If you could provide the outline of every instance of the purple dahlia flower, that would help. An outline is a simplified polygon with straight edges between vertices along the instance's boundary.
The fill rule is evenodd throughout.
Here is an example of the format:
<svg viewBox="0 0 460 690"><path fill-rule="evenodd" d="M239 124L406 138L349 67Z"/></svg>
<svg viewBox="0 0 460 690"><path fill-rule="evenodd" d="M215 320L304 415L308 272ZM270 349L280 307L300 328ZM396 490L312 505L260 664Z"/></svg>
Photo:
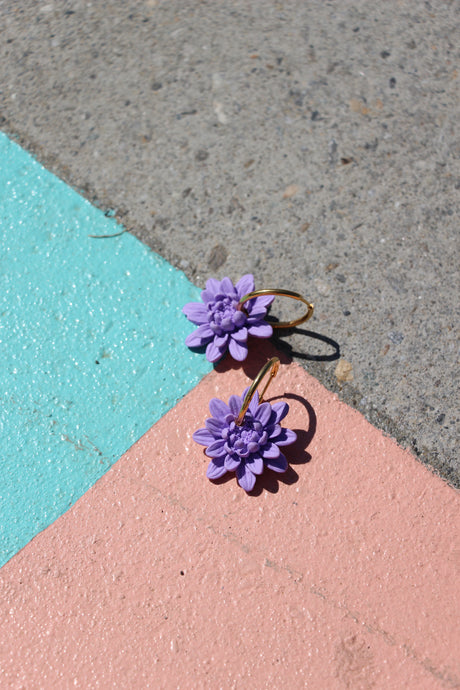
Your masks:
<svg viewBox="0 0 460 690"><path fill-rule="evenodd" d="M211 459L207 471L207 478L215 479L235 470L239 485L248 492L253 489L257 475L262 474L264 466L279 473L286 471L288 464L279 447L293 443L297 438L294 431L281 427L279 423L288 413L289 407L287 403L279 402L272 405L267 402L259 403L259 395L256 391L240 427L235 424L245 396L249 389L246 389L241 397L234 395L230 397L228 405L216 398L211 399L209 406L212 417L206 420L205 428L197 430L193 435L193 439L198 443L207 447L205 453Z"/></svg>
<svg viewBox="0 0 460 690"><path fill-rule="evenodd" d="M243 361L248 354L247 341L248 335L263 338L271 337L273 331L271 325L263 320L267 312L267 307L273 302L274 296L262 296L254 298L244 304L244 310L238 310L237 305L241 298L254 290L254 277L249 274L242 277L235 286L227 276L221 281L214 279L209 279L206 284L206 288L201 294L203 303L187 303L182 310L190 321L200 327L188 336L185 342L188 347L198 347L206 345L206 356L209 362L215 362L221 358L228 349L234 360Z"/></svg>

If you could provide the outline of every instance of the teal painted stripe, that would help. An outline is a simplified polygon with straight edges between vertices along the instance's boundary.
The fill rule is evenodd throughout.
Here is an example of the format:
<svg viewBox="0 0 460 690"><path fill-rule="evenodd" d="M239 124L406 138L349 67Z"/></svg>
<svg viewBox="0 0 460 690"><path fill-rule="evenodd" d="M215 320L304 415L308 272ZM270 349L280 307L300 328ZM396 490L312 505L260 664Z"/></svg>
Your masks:
<svg viewBox="0 0 460 690"><path fill-rule="evenodd" d="M0 566L73 504L140 436L202 378L211 368L203 356L191 353L184 345L185 336L194 328L180 312L184 303L197 299L199 292L184 276L128 233L109 239L93 239L88 236L119 233L122 228L36 162L30 155L0 132L0 506Z"/></svg>

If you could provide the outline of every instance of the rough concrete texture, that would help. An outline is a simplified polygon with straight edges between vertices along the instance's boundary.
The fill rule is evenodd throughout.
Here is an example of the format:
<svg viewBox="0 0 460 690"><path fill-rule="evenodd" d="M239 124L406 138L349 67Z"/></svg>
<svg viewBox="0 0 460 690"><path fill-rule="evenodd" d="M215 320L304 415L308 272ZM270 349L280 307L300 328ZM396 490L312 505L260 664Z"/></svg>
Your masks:
<svg viewBox="0 0 460 690"><path fill-rule="evenodd" d="M454 203L459 185L458 86L459 5L455 2L365 1L334 3L321 1L232 0L191 3L183 0L116 2L5 0L0 3L1 127L35 153L39 159L105 209L113 208L128 228L202 286L208 276L238 278L247 271L254 272L258 286L276 286L299 290L317 305L309 328L283 339L318 378L456 484L460 467L455 457L457 411L456 346L458 227Z"/></svg>
<svg viewBox="0 0 460 690"><path fill-rule="evenodd" d="M286 400L291 407L282 425L298 430L298 442L284 450L292 466L284 476L265 471L249 496L238 486L234 477L215 484L205 478L208 459L190 436L209 417L208 402L214 395L227 401L232 393L241 393L270 353L265 345L243 367L212 372L138 442L65 514L0 570L1 669L4 688L284 688L322 690L415 689L460 688L460 656L458 567L460 563L459 495L320 384L296 364L284 365L270 387L269 399Z"/></svg>

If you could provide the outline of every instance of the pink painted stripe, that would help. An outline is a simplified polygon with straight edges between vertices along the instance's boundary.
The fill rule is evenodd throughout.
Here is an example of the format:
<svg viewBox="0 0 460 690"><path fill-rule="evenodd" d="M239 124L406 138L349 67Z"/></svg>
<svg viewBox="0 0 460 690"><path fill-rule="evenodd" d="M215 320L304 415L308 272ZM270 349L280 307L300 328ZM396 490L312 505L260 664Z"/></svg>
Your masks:
<svg viewBox="0 0 460 690"><path fill-rule="evenodd" d="M460 499L456 493L296 365L283 366L269 393L286 397L291 407L285 426L301 430L289 473L264 478L258 496L249 496L232 480L216 485L205 479L207 460L190 436L206 419L208 399L241 392L268 353L265 348L246 368L211 373L122 457L120 461L60 519L33 540L1 570L1 676L5 687L247 688L454 688L460 685L459 579L460 553L459 529Z"/></svg>

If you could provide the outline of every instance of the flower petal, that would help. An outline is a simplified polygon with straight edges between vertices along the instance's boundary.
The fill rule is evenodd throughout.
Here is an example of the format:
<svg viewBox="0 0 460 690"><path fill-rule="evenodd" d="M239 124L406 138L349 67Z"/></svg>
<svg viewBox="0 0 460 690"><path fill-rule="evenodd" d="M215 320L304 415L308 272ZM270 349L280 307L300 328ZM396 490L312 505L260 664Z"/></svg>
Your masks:
<svg viewBox="0 0 460 690"><path fill-rule="evenodd" d="M225 456L226 452L224 448L225 442L222 438L218 440L213 440L213 443L206 448L205 453L208 457L213 457L215 458Z"/></svg>
<svg viewBox="0 0 460 690"><path fill-rule="evenodd" d="M214 333L210 328L208 324L203 324L198 327L194 332L187 336L185 342L188 347L199 347L207 343L212 338L214 338Z"/></svg>
<svg viewBox="0 0 460 690"><path fill-rule="evenodd" d="M279 424L275 423L276 414L272 409L272 416L270 420L270 424L265 426L265 431L269 439L272 440L276 439L281 432L282 428Z"/></svg>
<svg viewBox="0 0 460 690"><path fill-rule="evenodd" d="M216 419L212 418L208 418L205 422L206 429L214 436L214 440L222 438L221 433L225 425L223 421Z"/></svg>
<svg viewBox="0 0 460 690"><path fill-rule="evenodd" d="M225 351L218 348L218 347L213 340L207 345L206 352L206 356L207 360L211 362L215 362L220 359L223 355Z"/></svg>
<svg viewBox="0 0 460 690"><path fill-rule="evenodd" d="M192 302L185 305L182 310L189 320L194 323L198 325L208 323L208 310L202 303Z"/></svg>
<svg viewBox="0 0 460 690"><path fill-rule="evenodd" d="M255 475L251 472L245 463L241 463L236 471L236 475L238 480L239 485L246 491L248 492L252 490L255 484L256 479Z"/></svg>
<svg viewBox="0 0 460 690"><path fill-rule="evenodd" d="M206 290L214 296L220 291L220 285L221 285L220 281L214 278L211 278L207 280L206 285Z"/></svg>
<svg viewBox="0 0 460 690"><path fill-rule="evenodd" d="M235 286L237 292L240 298L244 297L247 294L254 291L254 276L251 274L247 274L242 276Z"/></svg>
<svg viewBox="0 0 460 690"><path fill-rule="evenodd" d="M265 466L270 469L276 472L281 473L286 471L288 467L287 461L284 455L280 453L279 457L265 460Z"/></svg>
<svg viewBox="0 0 460 690"><path fill-rule="evenodd" d="M234 359L238 361L242 361L246 359L248 353L248 349L246 344L237 342L234 338L230 337L229 346L229 350L230 354Z"/></svg>
<svg viewBox="0 0 460 690"><path fill-rule="evenodd" d="M248 331L246 327L242 327L233 333L232 333L230 337L237 341L241 343L243 343L247 341L248 333Z"/></svg>
<svg viewBox="0 0 460 690"><path fill-rule="evenodd" d="M272 326L267 323L263 323L251 325L248 321L248 330L249 334L255 337L263 338L267 338L271 336L273 332Z"/></svg>
<svg viewBox="0 0 460 690"><path fill-rule="evenodd" d="M228 341L229 337L229 333L226 333L220 336L215 336L214 341L214 342L216 346L220 351L224 351L226 348Z"/></svg>
<svg viewBox="0 0 460 690"><path fill-rule="evenodd" d="M226 294L227 295L232 296L235 292L235 288L232 282L229 277L224 277L221 282L220 285L220 292L222 292Z"/></svg>
<svg viewBox="0 0 460 690"><path fill-rule="evenodd" d="M225 457L224 462L227 471L235 471L241 463L241 459L237 456L235 456L227 454Z"/></svg>
<svg viewBox="0 0 460 690"><path fill-rule="evenodd" d="M287 414L289 410L289 406L287 403L283 402L277 402L272 405L272 408L275 413L276 417L276 422L278 422L282 420Z"/></svg>
<svg viewBox="0 0 460 690"><path fill-rule="evenodd" d="M201 292L201 300L202 298L204 304L207 305L211 302L211 303L215 301L215 292L207 289Z"/></svg>
<svg viewBox="0 0 460 690"><path fill-rule="evenodd" d="M246 322L247 318L246 314L242 311L238 310L235 310L232 317L233 323L236 328L242 328Z"/></svg>
<svg viewBox="0 0 460 690"><path fill-rule="evenodd" d="M223 458L214 458L209 464L207 469L206 476L210 479L216 479L226 474L227 470L225 467Z"/></svg>
<svg viewBox="0 0 460 690"><path fill-rule="evenodd" d="M271 459L279 457L280 453L278 446L274 443L269 442L259 451L264 459Z"/></svg>
<svg viewBox="0 0 460 690"><path fill-rule="evenodd" d="M264 464L263 459L259 454L253 454L246 462L249 468L252 473L257 475L262 474L264 468Z"/></svg>
<svg viewBox="0 0 460 690"><path fill-rule="evenodd" d="M267 425L270 419L272 411L271 405L265 401L264 403L260 404L257 409L254 415L256 419L262 423L264 427Z"/></svg>
<svg viewBox="0 0 460 690"><path fill-rule="evenodd" d="M193 439L199 444L207 446L214 442L216 440L207 429L203 428L199 429L193 433Z"/></svg>
<svg viewBox="0 0 460 690"><path fill-rule="evenodd" d="M212 398L209 403L209 409L213 417L218 418L223 418L230 413L230 409L227 404L223 401L216 398Z"/></svg>
<svg viewBox="0 0 460 690"><path fill-rule="evenodd" d="M237 416L241 408L242 404L242 400L239 396L235 395L232 395L229 400L228 404L232 413L236 416Z"/></svg>
<svg viewBox="0 0 460 690"><path fill-rule="evenodd" d="M257 308L257 309L249 311L248 310L248 314L247 319L249 324L254 324L264 319L268 311L264 308Z"/></svg>
<svg viewBox="0 0 460 690"><path fill-rule="evenodd" d="M282 428L281 432L276 438L276 444L279 446L285 446L294 443L297 439L297 434L292 430L286 428Z"/></svg>
<svg viewBox="0 0 460 690"><path fill-rule="evenodd" d="M265 308L265 309L271 305L275 298L275 295L268 295L262 296L257 297L250 301L251 306L251 310L257 310L257 311L261 308Z"/></svg>

